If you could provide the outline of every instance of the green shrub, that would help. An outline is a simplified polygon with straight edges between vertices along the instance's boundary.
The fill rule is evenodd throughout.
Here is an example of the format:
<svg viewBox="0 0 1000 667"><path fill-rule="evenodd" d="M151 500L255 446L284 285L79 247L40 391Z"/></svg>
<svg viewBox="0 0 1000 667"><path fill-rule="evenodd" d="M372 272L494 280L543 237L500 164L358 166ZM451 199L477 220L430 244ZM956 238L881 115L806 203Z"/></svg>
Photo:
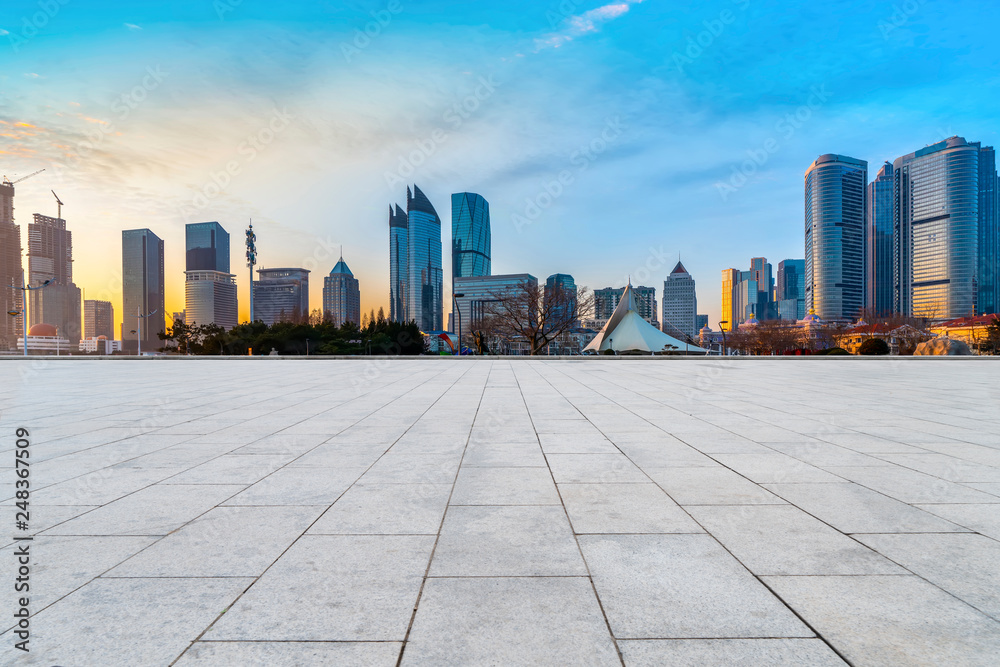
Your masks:
<svg viewBox="0 0 1000 667"><path fill-rule="evenodd" d="M890 353L890 348L888 343L884 340L880 338L869 338L862 343L859 349L859 354L864 356L887 355Z"/></svg>

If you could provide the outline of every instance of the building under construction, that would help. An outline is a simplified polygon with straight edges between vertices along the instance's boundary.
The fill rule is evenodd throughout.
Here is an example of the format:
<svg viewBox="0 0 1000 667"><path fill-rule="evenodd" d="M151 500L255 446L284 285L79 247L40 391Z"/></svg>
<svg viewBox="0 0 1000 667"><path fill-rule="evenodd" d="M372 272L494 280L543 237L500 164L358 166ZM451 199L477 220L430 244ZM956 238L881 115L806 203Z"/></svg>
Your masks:
<svg viewBox="0 0 1000 667"><path fill-rule="evenodd" d="M16 341L23 328L21 315L12 316L7 313L21 310L21 293L22 249L19 227L14 223L13 212L14 184L6 180L0 186L0 304L2 308L0 324L0 349L6 350L16 345Z"/></svg>

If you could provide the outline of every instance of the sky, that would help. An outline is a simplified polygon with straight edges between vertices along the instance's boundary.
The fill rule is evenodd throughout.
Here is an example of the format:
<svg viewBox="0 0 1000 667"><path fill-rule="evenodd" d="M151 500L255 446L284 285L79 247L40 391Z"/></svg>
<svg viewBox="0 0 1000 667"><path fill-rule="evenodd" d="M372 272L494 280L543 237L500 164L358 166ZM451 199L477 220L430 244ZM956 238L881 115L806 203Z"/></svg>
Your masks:
<svg viewBox="0 0 1000 667"><path fill-rule="evenodd" d="M804 3L755 0L555 0L494 2L179 0L170 3L13 0L0 12L0 172L15 180L42 168L47 171L17 185L15 221L25 226L33 213L56 215L55 189L74 242L74 280L88 299L111 300L121 322L121 230L147 227L165 240L167 312L183 310L184 224L216 219L230 232L242 320L248 316L248 274L243 257L243 231L252 217L261 267L303 267L311 270L310 305L320 308L323 280L341 253L360 282L363 311L388 307L388 206L405 203L406 184L417 183L442 216L445 249L450 240L450 193L477 192L491 203L493 273L569 274L589 289L642 283L658 290L679 257L696 280L699 309L718 328L722 269L749 269L750 257L763 256L773 263L803 256L803 173L819 154L837 153L867 160L871 177L883 163L955 134L994 147L1000 142L1000 6L982 1L877 0Z"/></svg>

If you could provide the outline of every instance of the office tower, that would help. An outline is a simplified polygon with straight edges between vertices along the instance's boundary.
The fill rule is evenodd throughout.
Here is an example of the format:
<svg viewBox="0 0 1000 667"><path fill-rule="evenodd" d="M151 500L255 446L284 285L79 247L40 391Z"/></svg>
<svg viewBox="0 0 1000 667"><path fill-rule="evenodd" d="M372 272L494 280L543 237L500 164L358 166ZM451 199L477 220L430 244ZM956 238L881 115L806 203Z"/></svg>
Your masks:
<svg viewBox="0 0 1000 667"><path fill-rule="evenodd" d="M982 147L980 151L979 164L979 242L978 292L977 314L995 314L1000 312L1000 238L1000 185L998 181L995 150L991 147Z"/></svg>
<svg viewBox="0 0 1000 667"><path fill-rule="evenodd" d="M114 340L114 310L111 302L95 300L84 300L84 337L88 339L103 336L110 340Z"/></svg>
<svg viewBox="0 0 1000 667"><path fill-rule="evenodd" d="M662 306L662 328L663 332L680 340L684 340L697 336L699 329L697 322L697 305L695 281L679 260L664 283Z"/></svg>
<svg viewBox="0 0 1000 667"><path fill-rule="evenodd" d="M610 318L624 293L626 288L607 288L594 290L595 305L594 320L593 324L602 326ZM637 311L649 323L656 328L660 328L659 316L655 294L655 288L634 285L632 289Z"/></svg>
<svg viewBox="0 0 1000 667"><path fill-rule="evenodd" d="M750 272L752 280L756 282L757 288L756 303L753 309L754 314L758 320L768 320L777 318L777 310L774 298L775 290L772 266L764 257L752 258Z"/></svg>
<svg viewBox="0 0 1000 667"><path fill-rule="evenodd" d="M328 276L324 278L323 301L323 310L324 318L332 321L334 325L339 326L347 322L352 322L360 326L361 321L360 308L360 295L359 282L341 257Z"/></svg>
<svg viewBox="0 0 1000 667"><path fill-rule="evenodd" d="M805 259L786 259L778 263L776 291L776 298L779 319L789 321L795 321L803 319L806 315L805 306Z"/></svg>
<svg viewBox="0 0 1000 667"><path fill-rule="evenodd" d="M72 282L72 233L66 229L65 219L33 214L34 221L28 225L28 278L30 284L37 285L49 280L53 281L48 287L30 292L29 303L29 326L42 323L54 326L60 335L76 347L81 337L81 290Z"/></svg>
<svg viewBox="0 0 1000 667"><path fill-rule="evenodd" d="M896 200L894 230L894 309L904 315L937 319L965 317L995 305L995 281L996 177L993 150L959 137L952 137L895 160L893 164ZM984 302L981 307L976 306L981 298Z"/></svg>
<svg viewBox="0 0 1000 667"><path fill-rule="evenodd" d="M740 283L741 273L738 269L729 268L722 271L722 285L721 300L722 304L721 313L721 331L728 331L734 330L742 320L742 318L736 306L736 291Z"/></svg>
<svg viewBox="0 0 1000 667"><path fill-rule="evenodd" d="M867 204L864 255L865 271L865 291L864 308L870 315L880 317L893 313L893 229L895 214L895 201L893 167L891 163L886 162L879 171L874 179L867 187Z"/></svg>
<svg viewBox="0 0 1000 667"><path fill-rule="evenodd" d="M407 242L406 317L415 321L421 331L441 331L443 326L443 282L441 221L433 206L421 190L414 185L413 190L407 189Z"/></svg>
<svg viewBox="0 0 1000 667"><path fill-rule="evenodd" d="M140 345L138 341L141 333L141 349L152 352L165 344L157 335L164 331L165 309L164 241L148 229L135 229L122 231L122 287L123 291L122 334L122 350L133 354L138 352Z"/></svg>
<svg viewBox="0 0 1000 667"><path fill-rule="evenodd" d="M572 311L577 309L577 288L573 275L557 273L549 276L546 281L544 295L547 300L554 289L558 288L563 290L571 296L571 300L567 301L565 305L560 307L563 312L553 311L553 321L563 321L572 316L574 327L579 325L579 312L574 317Z"/></svg>
<svg viewBox="0 0 1000 667"><path fill-rule="evenodd" d="M390 241L390 320L401 322L409 321L407 314L407 298L406 285L408 270L408 220L406 212L396 204L395 210L391 205L389 209Z"/></svg>
<svg viewBox="0 0 1000 667"><path fill-rule="evenodd" d="M805 271L806 311L813 312L823 320L850 320L858 316L864 304L864 238L867 191L867 161L839 155L825 154L816 159L805 172Z"/></svg>
<svg viewBox="0 0 1000 667"><path fill-rule="evenodd" d="M472 332L488 310L488 303L496 300L496 296L513 292L525 283L536 289L538 284L536 278L528 273L465 277L454 278L454 293L464 295L455 299L455 311L457 316L453 322L456 332L460 324L463 333Z"/></svg>
<svg viewBox="0 0 1000 667"><path fill-rule="evenodd" d="M235 276L230 273L229 251L230 243L229 235L217 221L186 224L185 318L188 325L198 325L217 324L228 330L236 325L238 320L238 308Z"/></svg>
<svg viewBox="0 0 1000 667"><path fill-rule="evenodd" d="M11 317L8 312L21 310L21 306L22 254L20 228L14 223L13 212L14 185L3 182L0 186L0 315L3 319L0 325L0 347L6 348L14 346L18 337L23 334L23 322L20 315Z"/></svg>
<svg viewBox="0 0 1000 667"><path fill-rule="evenodd" d="M705 327L709 325L709 318L707 314L698 314L696 317L696 326L699 332Z"/></svg>
<svg viewBox="0 0 1000 667"><path fill-rule="evenodd" d="M272 269L258 269L258 278L253 285L254 307L254 317L269 326L279 322L301 323L307 321L309 314L309 271L301 268L274 268Z"/></svg>
<svg viewBox="0 0 1000 667"><path fill-rule="evenodd" d="M452 278L479 276L488 276L491 272L491 233L489 203L481 195L465 192L452 194Z"/></svg>

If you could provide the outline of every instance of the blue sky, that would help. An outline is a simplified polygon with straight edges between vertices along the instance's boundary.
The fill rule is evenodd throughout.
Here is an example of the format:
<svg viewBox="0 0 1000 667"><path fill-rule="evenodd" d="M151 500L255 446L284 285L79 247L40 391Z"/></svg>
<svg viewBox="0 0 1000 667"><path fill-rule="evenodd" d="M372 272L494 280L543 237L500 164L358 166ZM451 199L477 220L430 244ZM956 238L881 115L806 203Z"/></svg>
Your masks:
<svg viewBox="0 0 1000 667"><path fill-rule="evenodd" d="M564 2L268 2L228 0L162 3L44 1L6 3L0 21L0 172L13 177L46 167L47 172L17 186L16 219L23 225L33 212L55 214L50 188L59 193L75 241L75 277L89 298L108 298L120 305L120 229L147 226L166 240L168 311L183 308L183 225L188 221L219 220L233 235L233 261L245 315L247 282L240 243L247 218L253 216L262 265L312 268L311 303L319 307L323 276L333 267L340 249L360 282L364 309L388 305L387 208L405 200L405 182L416 182L437 207L449 235L451 192L478 191L492 204L494 273L570 273L589 288L620 285L627 276L658 289L679 254L698 283L699 310L718 322L721 269L748 268L752 255L778 260L803 257L802 174L816 156L830 151L868 160L872 175L882 163L953 134L997 145L1000 7L984 2L927 0L805 3L752 0Z"/></svg>

